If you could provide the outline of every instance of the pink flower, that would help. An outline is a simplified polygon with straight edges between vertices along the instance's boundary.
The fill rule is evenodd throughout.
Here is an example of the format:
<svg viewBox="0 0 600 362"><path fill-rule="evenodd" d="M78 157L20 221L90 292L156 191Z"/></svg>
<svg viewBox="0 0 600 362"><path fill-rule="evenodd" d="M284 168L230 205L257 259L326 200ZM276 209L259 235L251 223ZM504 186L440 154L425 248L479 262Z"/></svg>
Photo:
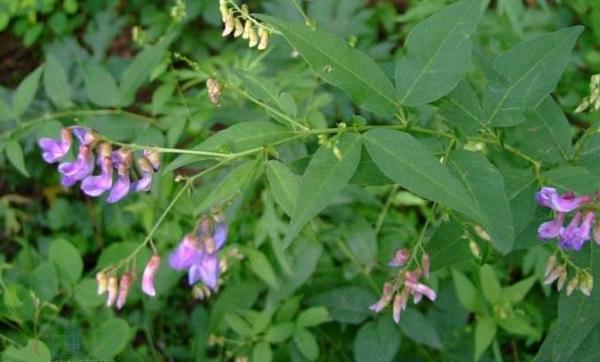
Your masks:
<svg viewBox="0 0 600 362"><path fill-rule="evenodd" d="M142 278L142 289L144 293L150 296L154 297L156 293L154 285L154 277L157 270L160 264L160 257L157 253L151 257L144 270Z"/></svg>
<svg viewBox="0 0 600 362"><path fill-rule="evenodd" d="M388 264L389 266L394 267L399 267L404 266L410 257L410 250L406 249L407 248L403 248L396 251L393 258Z"/></svg>
<svg viewBox="0 0 600 362"><path fill-rule="evenodd" d="M382 295L380 299L374 304L369 307L369 309L377 313L378 313L382 310L391 302L393 295L393 286L391 283L387 282L385 283L384 283Z"/></svg>
<svg viewBox="0 0 600 362"><path fill-rule="evenodd" d="M126 301L129 291L134 279L134 274L130 272L126 272L121 278L119 285L118 297L116 303L116 308L121 309L124 305Z"/></svg>

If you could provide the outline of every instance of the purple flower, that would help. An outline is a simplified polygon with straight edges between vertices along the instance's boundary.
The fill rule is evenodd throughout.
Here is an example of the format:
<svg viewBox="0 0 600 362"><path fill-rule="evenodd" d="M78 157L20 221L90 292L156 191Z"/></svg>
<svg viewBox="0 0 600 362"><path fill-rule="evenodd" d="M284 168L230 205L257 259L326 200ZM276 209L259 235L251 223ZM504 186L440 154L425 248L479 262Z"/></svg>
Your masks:
<svg viewBox="0 0 600 362"><path fill-rule="evenodd" d="M562 229L563 229L563 225L565 214L561 212L557 212L554 220L548 221L541 224L538 229L538 237L543 240L547 240L555 238L559 236Z"/></svg>
<svg viewBox="0 0 600 362"><path fill-rule="evenodd" d="M369 307L370 310L376 313L380 312L392 301L394 290L393 284L388 282L384 282L382 294L379 300L375 303Z"/></svg>
<svg viewBox="0 0 600 362"><path fill-rule="evenodd" d="M73 134L77 137L81 145L89 145L93 143L96 139L96 136L88 129L84 127L83 127L75 126L77 127L72 127Z"/></svg>
<svg viewBox="0 0 600 362"><path fill-rule="evenodd" d="M150 189L152 181L152 175L154 171L153 167L149 160L142 156L138 161L138 165L142 176L138 180L133 183L131 188L135 191L138 192L148 191Z"/></svg>
<svg viewBox="0 0 600 362"><path fill-rule="evenodd" d="M578 211L567 227L560 231L559 246L564 249L580 250L584 243L590 239L591 226L596 214L590 211L586 213L586 215L581 223L582 213Z"/></svg>
<svg viewBox="0 0 600 362"><path fill-rule="evenodd" d="M169 263L172 268L179 271L190 268L194 263L201 253L199 249L199 242L197 236L193 234L187 234L182 240L175 250L171 254L169 258Z"/></svg>
<svg viewBox="0 0 600 362"><path fill-rule="evenodd" d="M536 193L535 198L538 204L552 209L559 212L570 212L589 202L592 199L588 196L584 196L576 197L573 193L569 192L560 196L555 188L548 187L544 187Z"/></svg>
<svg viewBox="0 0 600 362"><path fill-rule="evenodd" d="M131 183L129 175L129 168L131 164L131 152L120 150L112 153L113 166L117 169L118 175L116 182L115 182L107 199L107 202L114 203L120 200L128 194L131 187Z"/></svg>
<svg viewBox="0 0 600 362"><path fill-rule="evenodd" d="M188 282L191 286L200 280L210 288L214 290L216 289L220 272L219 267L219 262L216 254L202 253L196 260L194 264L190 268L188 274Z"/></svg>
<svg viewBox="0 0 600 362"><path fill-rule="evenodd" d="M411 254L409 249L403 248L402 249L398 249L395 253L393 258L388 264L389 266L394 267L400 267L406 264L406 263L409 259Z"/></svg>
<svg viewBox="0 0 600 362"><path fill-rule="evenodd" d="M48 163L54 163L60 160L67 154L70 149L72 142L72 137L71 130L67 128L63 128L61 131L61 141L49 138L42 138L37 142L42 151L42 156L44 160Z"/></svg>
<svg viewBox="0 0 600 362"><path fill-rule="evenodd" d="M102 170L101 174L96 176L89 176L84 179L81 184L81 188L86 194L90 196L95 197L100 195L111 188L113 183L112 172L113 167L112 165L112 161L110 157L103 158L101 166Z"/></svg>
<svg viewBox="0 0 600 362"><path fill-rule="evenodd" d="M94 156L89 146L81 145L79 148L78 154L76 160L72 162L64 162L59 165L58 169L62 176L61 182L63 186L68 187L89 176L93 172L94 166Z"/></svg>

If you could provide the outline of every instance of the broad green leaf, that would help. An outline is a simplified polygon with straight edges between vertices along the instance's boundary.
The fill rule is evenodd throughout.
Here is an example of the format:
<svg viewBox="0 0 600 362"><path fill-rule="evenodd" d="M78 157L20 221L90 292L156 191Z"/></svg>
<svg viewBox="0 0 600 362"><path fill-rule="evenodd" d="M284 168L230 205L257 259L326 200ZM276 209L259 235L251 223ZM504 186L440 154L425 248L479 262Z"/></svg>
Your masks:
<svg viewBox="0 0 600 362"><path fill-rule="evenodd" d="M296 323L299 328L308 328L318 326L331 320L330 314L327 308L322 306L318 306L316 307L312 307L308 309L304 310L298 315Z"/></svg>
<svg viewBox="0 0 600 362"><path fill-rule="evenodd" d="M494 68L503 78L499 81L491 80L486 89L483 99L483 122L492 126L501 127L514 126L524 121L526 112L534 109L554 90L569 59L573 47L583 27L575 26L539 36L533 39L522 42L497 57L494 62Z"/></svg>
<svg viewBox="0 0 600 362"><path fill-rule="evenodd" d="M129 343L132 336L132 332L128 324L125 320L118 318L111 318L106 320L91 332L91 335L87 350L89 351L90 355L99 360L110 360L124 349Z"/></svg>
<svg viewBox="0 0 600 362"><path fill-rule="evenodd" d="M441 108L441 113L446 120L451 126L455 127L467 136L472 136L477 135L478 131L487 127L481 120L481 107L478 95L468 81L462 80L456 87L445 99Z"/></svg>
<svg viewBox="0 0 600 362"><path fill-rule="evenodd" d="M397 327L389 316L383 316L377 320L365 323L358 332L355 338L353 347L355 360L362 362L392 362L399 349L401 337Z"/></svg>
<svg viewBox="0 0 600 362"><path fill-rule="evenodd" d="M502 290L504 298L511 303L517 303L523 300L523 299L538 279L535 275L528 278L522 280Z"/></svg>
<svg viewBox="0 0 600 362"><path fill-rule="evenodd" d="M478 361L486 350L490 345L495 337L496 336L497 328L495 321L490 316L484 316L477 320L475 328L475 361Z"/></svg>
<svg viewBox="0 0 600 362"><path fill-rule="evenodd" d="M361 152L361 159L358 166L356 171L350 182L350 183L355 184L368 186L373 185L373 186L390 185L394 183L394 182L384 175L378 167L371 157L368 152Z"/></svg>
<svg viewBox="0 0 600 362"><path fill-rule="evenodd" d="M502 176L496 168L481 154L462 150L452 151L448 160L449 166L461 181L480 211L476 218L491 237L493 245L501 252L505 254L509 252L514 244L515 234L512 215L507 196L504 191L504 184Z"/></svg>
<svg viewBox="0 0 600 362"><path fill-rule="evenodd" d="M421 143L409 134L393 130L381 129L375 129L364 134L363 139L372 158L385 175L405 188L423 197L439 203L477 219L480 212L463 186Z"/></svg>
<svg viewBox="0 0 600 362"><path fill-rule="evenodd" d="M308 330L304 329L297 329L293 335L293 339L296 346L303 356L309 360L313 361L317 359L319 355L319 347L315 338Z"/></svg>
<svg viewBox="0 0 600 362"><path fill-rule="evenodd" d="M572 191L573 192L583 194L588 194L596 192L600 187L600 177L591 174L586 168L579 166L561 166L543 173L543 176L546 180L545 184L549 186L554 186L564 192Z"/></svg>
<svg viewBox="0 0 600 362"><path fill-rule="evenodd" d="M22 174L27 177L30 176L26 167L25 164L23 152L21 145L15 140L10 140L5 143L5 152L8 159L15 168Z"/></svg>
<svg viewBox="0 0 600 362"><path fill-rule="evenodd" d="M356 286L349 286L347 287L342 287L328 291L311 298L309 301L309 305L321 305L326 306L329 310L332 318L337 321L342 323L357 324L361 323L372 314L368 308L378 297L368 289Z"/></svg>
<svg viewBox="0 0 600 362"><path fill-rule="evenodd" d="M400 328L403 334L419 344L423 344L435 349L441 349L442 343L436 329L428 319L419 311L413 308L407 308L401 315Z"/></svg>
<svg viewBox="0 0 600 362"><path fill-rule="evenodd" d="M264 254L258 250L251 249L247 249L246 252L250 265L250 269L262 280L273 289L278 289L278 281L276 275L270 262Z"/></svg>
<svg viewBox="0 0 600 362"><path fill-rule="evenodd" d="M469 68L472 45L470 37L475 30L482 12L480 0L462 0L443 9L414 27L407 36L404 46L407 50L407 55L398 61L396 69L396 85L401 103L410 106L417 106L435 101L451 91L463 77Z"/></svg>
<svg viewBox="0 0 600 362"><path fill-rule="evenodd" d="M72 106L70 85L65 71L57 59L49 54L46 58L46 62L43 80L45 92L47 96L57 108L62 109Z"/></svg>
<svg viewBox="0 0 600 362"><path fill-rule="evenodd" d="M31 277L32 289L41 300L46 301L52 300L58 293L59 284L56 269L53 264L47 262L43 262L36 267Z"/></svg>
<svg viewBox="0 0 600 362"><path fill-rule="evenodd" d="M27 76L18 86L14 94L12 105L12 111L16 117L21 117L30 106L37 92L39 85L39 81L43 70L43 66L41 66Z"/></svg>
<svg viewBox="0 0 600 362"><path fill-rule="evenodd" d="M273 354L271 348L268 343L264 342L258 342L254 347L252 351L252 357L251 361L262 362L271 362L273 358Z"/></svg>
<svg viewBox="0 0 600 362"><path fill-rule="evenodd" d="M377 238L375 231L367 221L362 216L357 216L352 223L343 227L342 232L349 249L358 261L367 267L371 267L377 263L377 255L378 251Z"/></svg>
<svg viewBox="0 0 600 362"><path fill-rule="evenodd" d="M469 246L469 241L464 237L465 233L462 225L456 222L449 223L440 225L424 248L430 256L431 260L431 272L440 269L453 267L454 265L467 262L473 258Z"/></svg>
<svg viewBox="0 0 600 362"><path fill-rule="evenodd" d="M472 312L478 311L480 307L479 296L475 287L471 281L467 277L457 270L453 268L452 272L453 280L456 292L459 300L464 308Z"/></svg>
<svg viewBox="0 0 600 362"><path fill-rule="evenodd" d="M33 361L40 362L50 362L52 359L51 352L47 345L41 341L36 339L28 339L27 343L24 347L20 348L13 346L9 346L2 354L2 361L23 362L29 362Z"/></svg>
<svg viewBox="0 0 600 362"><path fill-rule="evenodd" d="M332 202L348 183L355 171L360 159L361 149L361 138L355 134L343 134L336 145L341 153L341 160L336 157L332 149L326 146L321 146L313 156L300 182L297 201L287 234L283 242L285 246L289 245L300 232L305 225L331 202Z"/></svg>
<svg viewBox="0 0 600 362"><path fill-rule="evenodd" d="M538 330L534 328L528 320L523 316L517 314L513 314L512 316L506 319L499 319L497 322L500 327L505 330L512 334L526 336L532 338L536 340L540 338L541 334Z"/></svg>
<svg viewBox="0 0 600 362"><path fill-rule="evenodd" d="M8 121L14 118L15 118L12 108L8 103L1 98L0 99L0 123Z"/></svg>
<svg viewBox="0 0 600 362"><path fill-rule="evenodd" d="M281 162L274 160L267 163L266 173L270 187L276 202L284 211L287 215L292 216L295 208L296 202L298 198L299 182L299 177L293 173Z"/></svg>
<svg viewBox="0 0 600 362"><path fill-rule="evenodd" d="M96 106L105 107L119 107L122 103L118 86L113 76L103 67L94 63L89 63L84 66L84 87L88 100Z"/></svg>
<svg viewBox="0 0 600 362"><path fill-rule="evenodd" d="M573 151L571 139L571 127L561 108L551 96L547 96L542 102L533 112L529 114L524 122L517 127L507 129L507 142L534 158L552 163L565 163L572 157Z"/></svg>
<svg viewBox="0 0 600 362"><path fill-rule="evenodd" d="M249 337L254 334L250 323L240 316L236 314L232 313L225 316L225 320L228 326L237 334L244 337Z"/></svg>
<svg viewBox="0 0 600 362"><path fill-rule="evenodd" d="M152 72L159 64L161 62L166 50L167 45L165 41L164 41L156 45L150 46L146 48L138 54L124 71L121 77L120 86L120 95L122 98L123 105L130 105L135 99L135 95L140 86L147 82Z"/></svg>
<svg viewBox="0 0 600 362"><path fill-rule="evenodd" d="M291 337L294 332L295 327L293 322L282 322L284 323L273 324L266 332L264 337L267 342L275 344L280 343L286 340Z"/></svg>
<svg viewBox="0 0 600 362"><path fill-rule="evenodd" d="M260 160L250 160L241 164L235 168L217 185L213 189L197 208L195 214L199 214L209 209L214 206L219 205L239 195L248 185L254 181L258 174L262 172L262 166Z"/></svg>
<svg viewBox="0 0 600 362"><path fill-rule="evenodd" d="M533 169L520 169L505 165L500 168L505 184L506 193L513 216L514 229L517 233L521 232L532 220L538 207L534 200L534 196L537 189L537 184Z"/></svg>
<svg viewBox="0 0 600 362"><path fill-rule="evenodd" d="M176 82L168 82L161 85L153 92L152 99L152 114L154 115L158 114L162 110L164 106L172 97L176 87Z"/></svg>
<svg viewBox="0 0 600 362"><path fill-rule="evenodd" d="M120 261L131 254L140 244L136 242L119 242L117 243L112 243L103 250L98 259L96 269L99 270L114 264ZM136 264L138 275L150 257L150 251L146 249L142 249L134 260L134 266Z"/></svg>
<svg viewBox="0 0 600 362"><path fill-rule="evenodd" d="M396 112L397 106L393 85L379 66L363 52L352 48L337 36L321 30L313 30L302 24L294 23L271 17L263 16L262 18L279 30L290 44L300 53L311 67L323 80L340 88L349 93L355 102L369 110L385 116L391 116Z"/></svg>
<svg viewBox="0 0 600 362"><path fill-rule="evenodd" d="M502 297L502 291L501 287L500 282L493 267L488 264L484 264L480 269L480 275L481 287L483 294L488 301L492 304L496 304L500 302Z"/></svg>
<svg viewBox="0 0 600 362"><path fill-rule="evenodd" d="M61 279L66 281L65 285L73 285L80 279L83 271L83 262L77 249L72 244L65 240L61 239L54 241L50 244L49 253L49 259L58 269Z"/></svg>
<svg viewBox="0 0 600 362"><path fill-rule="evenodd" d="M211 136L198 145L192 148L194 150L228 153L242 152L279 141L293 135L292 131L274 123L262 121L239 122ZM167 166L164 172L170 172L177 168L182 167L200 160L205 159L204 157L189 155L180 155L172 162Z"/></svg>

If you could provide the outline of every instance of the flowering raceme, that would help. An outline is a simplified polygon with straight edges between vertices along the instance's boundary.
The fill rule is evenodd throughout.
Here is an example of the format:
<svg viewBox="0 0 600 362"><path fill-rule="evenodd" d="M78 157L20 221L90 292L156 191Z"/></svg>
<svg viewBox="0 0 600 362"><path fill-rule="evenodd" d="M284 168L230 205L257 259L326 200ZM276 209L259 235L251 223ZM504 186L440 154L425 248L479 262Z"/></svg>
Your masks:
<svg viewBox="0 0 600 362"><path fill-rule="evenodd" d="M89 196L97 197L109 191L107 202L114 203L125 197L128 193L146 191L150 189L153 174L158 171L160 164L159 153L146 149L137 161L139 170L137 180L131 183L130 173L136 171L132 169L133 159L133 151L123 148L113 151L110 143L104 141L96 134L88 128L77 126L62 128L60 140L41 138L38 142L44 160L49 163L55 163L63 160L70 151L73 135L78 139L79 146L75 160L62 162L58 165L58 169L61 174L61 184L66 187L72 186L81 180L81 190ZM94 169L96 165L100 168L100 174L93 175ZM113 170L116 170L116 180L113 176Z"/></svg>

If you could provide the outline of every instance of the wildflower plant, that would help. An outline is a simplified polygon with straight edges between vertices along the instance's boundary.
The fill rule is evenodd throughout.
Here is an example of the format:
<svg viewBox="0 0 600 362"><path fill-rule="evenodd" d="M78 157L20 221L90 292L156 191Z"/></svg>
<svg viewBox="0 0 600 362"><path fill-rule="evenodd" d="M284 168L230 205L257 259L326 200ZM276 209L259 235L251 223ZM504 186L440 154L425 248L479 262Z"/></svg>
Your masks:
<svg viewBox="0 0 600 362"><path fill-rule="evenodd" d="M43 62L13 87L0 89L0 151L5 171L0 178L0 215L4 221L0 275L0 322L3 359L187 360L258 361L284 360L361 361L502 359L509 353L516 360L593 360L600 313L598 294L600 223L597 218L600 184L597 123L598 78L592 61L598 32L575 25L557 30L570 17L589 23L582 5L550 3L522 5L474 0L409 2L407 10L387 2L337 1L176 1L165 4L127 4L97 12L87 3L84 34L45 45Z"/></svg>

